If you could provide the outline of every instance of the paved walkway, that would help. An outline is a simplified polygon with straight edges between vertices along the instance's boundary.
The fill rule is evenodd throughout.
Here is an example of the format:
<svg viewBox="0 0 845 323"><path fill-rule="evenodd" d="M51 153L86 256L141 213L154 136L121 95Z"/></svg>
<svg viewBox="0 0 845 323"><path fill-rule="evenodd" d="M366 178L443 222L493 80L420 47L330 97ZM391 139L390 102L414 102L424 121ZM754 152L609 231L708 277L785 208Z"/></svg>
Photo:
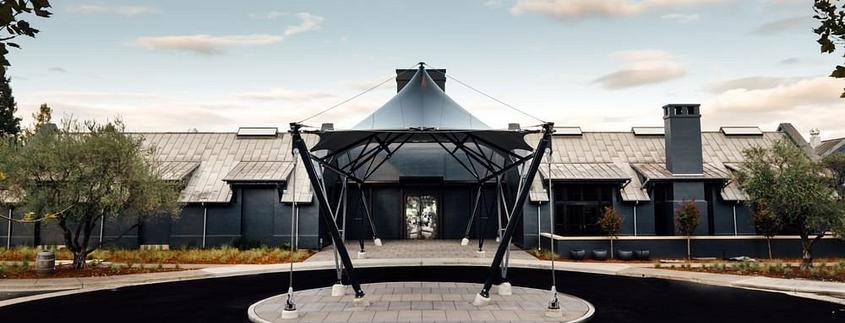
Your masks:
<svg viewBox="0 0 845 323"><path fill-rule="evenodd" d="M0 306L26 301L61 295L104 289L163 282L247 275L283 272L289 271L289 264L268 265L237 265L197 266L198 269L172 272L101 277L39 279L0 279L0 295L20 295L38 292L42 294L4 300L0 301ZM653 268L653 264L577 262L559 262L554 263L557 270L635 277L650 277L695 282L704 284L782 292L798 296L815 298L845 304L845 283L823 282L815 281L693 272ZM489 266L496 244L492 240L486 244L484 257L478 257L475 253L476 248L472 243L468 246L460 246L459 241L436 240L432 241L387 241L379 248L368 243L365 247L368 253L368 259L355 259L358 243L348 242L347 247L352 253L354 267L426 266ZM328 269L335 267L331 248L327 248L303 262L293 265L296 271ZM510 266L517 268L529 268L550 269L550 262L538 260L526 252L512 248Z"/></svg>
<svg viewBox="0 0 845 323"><path fill-rule="evenodd" d="M365 306L356 305L352 300L351 289L347 291L347 296L331 296L331 287L299 291L294 294L294 299L299 305L297 322L425 322L448 321L471 322L576 322L587 320L595 311L592 305L585 300L566 294L558 294L562 311L560 317L552 318L545 316L546 308L551 296L548 291L528 288L512 287L512 295L494 297L489 304L478 307L472 305L473 296L479 288L478 284L431 282L394 282L388 283L362 284L363 288L372 292L367 297L369 304ZM280 318L288 294L283 294L259 301L248 309L250 321L261 323L292 322Z"/></svg>
<svg viewBox="0 0 845 323"><path fill-rule="evenodd" d="M499 244L494 240L485 241L482 255L478 253L478 241L472 241L466 246L461 246L460 240L430 240L426 241L412 240L399 240L395 241L386 241L383 246L375 246L372 241L365 241L366 259L375 260L406 259L467 259L480 258L489 264ZM306 262L334 261L334 247L329 246L306 260ZM509 249L511 259L536 260L533 256L512 244ZM348 241L345 247L353 260L358 259L359 246L358 242Z"/></svg>

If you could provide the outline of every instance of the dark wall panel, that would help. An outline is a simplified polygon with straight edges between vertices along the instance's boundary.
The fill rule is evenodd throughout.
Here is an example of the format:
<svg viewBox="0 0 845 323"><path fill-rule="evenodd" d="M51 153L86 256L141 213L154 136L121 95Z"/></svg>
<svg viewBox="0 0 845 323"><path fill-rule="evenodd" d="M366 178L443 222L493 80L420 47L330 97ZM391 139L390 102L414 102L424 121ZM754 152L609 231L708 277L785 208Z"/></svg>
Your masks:
<svg viewBox="0 0 845 323"><path fill-rule="evenodd" d="M141 233L141 239L140 243L143 245L157 245L168 244L170 235L172 217L168 215L157 215L146 217L142 220L140 231Z"/></svg>
<svg viewBox="0 0 845 323"><path fill-rule="evenodd" d="M203 228L203 206L196 204L191 204L183 208L180 215L171 221L169 243L173 248L188 247L201 247Z"/></svg>
<svg viewBox="0 0 845 323"><path fill-rule="evenodd" d="M277 202L278 195L274 189L256 188L241 188L242 204L242 220L241 224L242 242L249 244L261 244L271 240L273 235L274 227L274 213Z"/></svg>
<svg viewBox="0 0 845 323"><path fill-rule="evenodd" d="M442 229L441 231L443 239L462 239L463 237L466 224L471 215L474 191L468 187L451 187L443 189L441 196L441 221Z"/></svg>
<svg viewBox="0 0 845 323"><path fill-rule="evenodd" d="M402 239L402 231L403 219L402 210L402 196L401 191L395 188L382 187L372 188L371 202L373 219L377 232L382 239Z"/></svg>

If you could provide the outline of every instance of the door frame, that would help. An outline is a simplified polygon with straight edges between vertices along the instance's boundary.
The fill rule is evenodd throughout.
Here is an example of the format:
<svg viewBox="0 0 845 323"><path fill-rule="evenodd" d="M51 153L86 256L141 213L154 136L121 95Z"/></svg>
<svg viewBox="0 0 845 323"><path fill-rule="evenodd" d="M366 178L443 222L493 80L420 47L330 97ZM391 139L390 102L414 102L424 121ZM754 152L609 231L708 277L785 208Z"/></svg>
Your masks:
<svg viewBox="0 0 845 323"><path fill-rule="evenodd" d="M427 195L435 197L436 209L436 236L433 240L437 240L442 239L443 234L442 219L442 185L403 185L401 194L402 198L400 205L401 205L401 212L402 226L400 231L403 240L412 240L408 238L406 211L406 204L408 196L416 196Z"/></svg>

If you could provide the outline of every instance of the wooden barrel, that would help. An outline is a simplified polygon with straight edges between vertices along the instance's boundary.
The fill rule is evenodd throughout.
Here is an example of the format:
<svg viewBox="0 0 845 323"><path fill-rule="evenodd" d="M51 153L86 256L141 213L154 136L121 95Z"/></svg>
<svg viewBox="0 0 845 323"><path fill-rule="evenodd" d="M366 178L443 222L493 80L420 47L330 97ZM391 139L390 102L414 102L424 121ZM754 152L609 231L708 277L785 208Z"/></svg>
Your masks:
<svg viewBox="0 0 845 323"><path fill-rule="evenodd" d="M45 276L53 274L55 269L55 255L53 251L47 250L43 250L37 253L35 264L36 273L40 276Z"/></svg>

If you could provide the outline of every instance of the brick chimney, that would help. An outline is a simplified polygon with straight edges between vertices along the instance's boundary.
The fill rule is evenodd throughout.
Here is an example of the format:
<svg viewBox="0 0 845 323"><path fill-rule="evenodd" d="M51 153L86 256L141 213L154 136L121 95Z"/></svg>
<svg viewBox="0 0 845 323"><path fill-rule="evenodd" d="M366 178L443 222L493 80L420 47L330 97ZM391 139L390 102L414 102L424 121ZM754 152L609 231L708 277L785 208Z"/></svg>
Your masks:
<svg viewBox="0 0 845 323"><path fill-rule="evenodd" d="M701 135L700 113L698 104L670 104L663 107L664 116L666 168L674 174L703 174L703 165Z"/></svg>

